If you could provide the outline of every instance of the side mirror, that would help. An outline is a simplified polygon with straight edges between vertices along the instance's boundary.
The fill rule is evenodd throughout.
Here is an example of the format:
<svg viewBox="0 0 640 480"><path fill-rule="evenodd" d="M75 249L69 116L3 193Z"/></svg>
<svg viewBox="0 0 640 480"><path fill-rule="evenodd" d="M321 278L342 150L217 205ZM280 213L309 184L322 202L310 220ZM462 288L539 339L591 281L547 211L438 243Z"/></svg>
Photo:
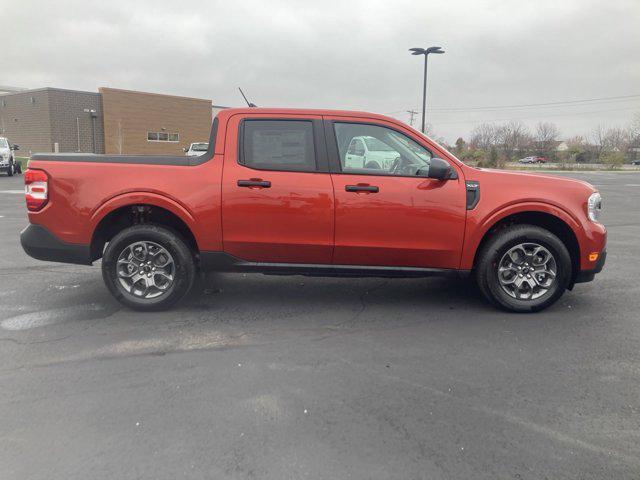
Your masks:
<svg viewBox="0 0 640 480"><path fill-rule="evenodd" d="M188 147L184 147L183 150L186 154L187 153L189 149Z"/></svg>
<svg viewBox="0 0 640 480"><path fill-rule="evenodd" d="M11 147L11 150L15 150L13 151L19 150L19 146L15 144L14 143Z"/></svg>
<svg viewBox="0 0 640 480"><path fill-rule="evenodd" d="M431 178L443 181L448 179L457 178L454 171L449 163L439 158L431 158L428 174L428 178Z"/></svg>

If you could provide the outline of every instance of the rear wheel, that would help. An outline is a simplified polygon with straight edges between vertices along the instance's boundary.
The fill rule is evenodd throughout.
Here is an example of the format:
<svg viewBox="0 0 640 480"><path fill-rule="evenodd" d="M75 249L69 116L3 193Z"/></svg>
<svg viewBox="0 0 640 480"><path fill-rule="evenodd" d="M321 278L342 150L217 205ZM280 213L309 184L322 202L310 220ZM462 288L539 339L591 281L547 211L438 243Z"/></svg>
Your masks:
<svg viewBox="0 0 640 480"><path fill-rule="evenodd" d="M476 280L484 296L499 307L516 312L531 312L541 310L551 305L560 298L569 284L572 273L571 257L565 245L559 238L549 231L533 225L514 225L498 232L487 242L480 253L476 267Z"/></svg>
<svg viewBox="0 0 640 480"><path fill-rule="evenodd" d="M102 264L103 279L113 296L126 306L139 310L162 310L170 307L184 297L192 287L195 275L195 262L192 252L180 235L171 229L152 224L142 224L127 228L116 235L109 243L104 253Z"/></svg>

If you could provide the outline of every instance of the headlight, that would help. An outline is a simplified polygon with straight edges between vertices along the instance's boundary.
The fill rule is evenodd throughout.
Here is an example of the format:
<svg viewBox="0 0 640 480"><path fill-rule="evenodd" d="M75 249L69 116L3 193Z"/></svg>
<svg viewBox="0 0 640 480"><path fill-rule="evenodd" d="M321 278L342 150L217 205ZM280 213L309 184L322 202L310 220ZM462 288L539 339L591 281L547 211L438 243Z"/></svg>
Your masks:
<svg viewBox="0 0 640 480"><path fill-rule="evenodd" d="M588 206L587 212L590 220L596 222L599 220L600 215L602 208L602 202L601 195L597 192L595 192L589 196L587 207Z"/></svg>

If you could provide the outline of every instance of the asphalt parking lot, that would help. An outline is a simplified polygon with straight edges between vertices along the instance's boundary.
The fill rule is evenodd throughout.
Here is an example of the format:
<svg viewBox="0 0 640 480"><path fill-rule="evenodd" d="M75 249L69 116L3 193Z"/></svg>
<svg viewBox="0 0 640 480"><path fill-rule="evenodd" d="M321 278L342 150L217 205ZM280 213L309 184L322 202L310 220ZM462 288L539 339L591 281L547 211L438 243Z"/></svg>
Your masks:
<svg viewBox="0 0 640 480"><path fill-rule="evenodd" d="M266 478L271 479L639 479L640 471L640 173L573 173L597 186L603 195L609 236L607 266L594 283L579 285L548 310L534 315L507 314L489 307L469 283L444 279L327 279L215 274L180 307L168 312L144 314L122 309L103 286L99 268L39 262L25 256L17 236L27 222L20 177L0 179L0 479Z"/></svg>

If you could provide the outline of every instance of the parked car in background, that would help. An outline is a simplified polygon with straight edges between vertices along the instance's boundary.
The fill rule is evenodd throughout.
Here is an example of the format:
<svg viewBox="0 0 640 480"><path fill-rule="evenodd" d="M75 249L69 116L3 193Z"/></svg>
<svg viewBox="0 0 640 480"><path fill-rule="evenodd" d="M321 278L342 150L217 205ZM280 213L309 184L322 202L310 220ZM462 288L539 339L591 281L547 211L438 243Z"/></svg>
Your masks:
<svg viewBox="0 0 640 480"><path fill-rule="evenodd" d="M196 143L191 143L189 147L184 149L186 156L199 156L203 154L207 151L208 147L208 142L194 142Z"/></svg>
<svg viewBox="0 0 640 480"><path fill-rule="evenodd" d="M549 160L548 159L547 157L539 156L530 156L519 159L519 162L525 164L541 163L545 163Z"/></svg>
<svg viewBox="0 0 640 480"><path fill-rule="evenodd" d="M632 165L640 165L640 159L638 160L636 160L632 161Z"/></svg>
<svg viewBox="0 0 640 480"><path fill-rule="evenodd" d="M19 150L19 146L14 144L13 146L6 137L0 137L0 172L3 172L10 176L21 173L21 164L14 159L14 151Z"/></svg>
<svg viewBox="0 0 640 480"><path fill-rule="evenodd" d="M531 164L536 162L536 157L532 156L527 156L529 157L525 157L518 160L520 162L518 163L527 164Z"/></svg>
<svg viewBox="0 0 640 480"><path fill-rule="evenodd" d="M198 157L119 156L45 153L33 155L25 177L25 194L30 225L21 233L22 247L33 258L89 265L101 258L102 276L109 290L123 305L142 310L166 309L186 295L200 271L243 272L315 276L378 277L474 276L484 296L497 306L520 313L545 309L577 283L591 281L603 267L606 256L606 228L599 222L601 195L587 182L538 174L487 170L467 166L429 138L395 119L370 113L322 110L246 108L222 110L214 119L208 151ZM375 160L362 160L370 152L380 152ZM425 284L426 288L440 288L440 284Z"/></svg>

